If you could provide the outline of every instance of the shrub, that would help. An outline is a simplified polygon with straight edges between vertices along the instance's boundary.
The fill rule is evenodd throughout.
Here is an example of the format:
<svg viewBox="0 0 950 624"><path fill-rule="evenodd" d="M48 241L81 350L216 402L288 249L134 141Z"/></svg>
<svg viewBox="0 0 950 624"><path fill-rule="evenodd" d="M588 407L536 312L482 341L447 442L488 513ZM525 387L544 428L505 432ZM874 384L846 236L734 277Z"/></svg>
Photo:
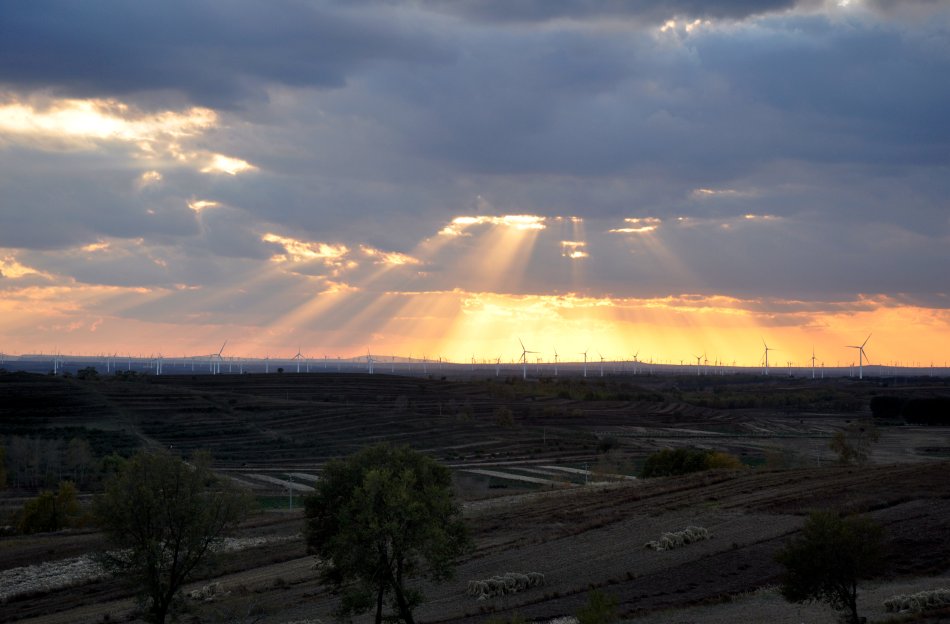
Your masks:
<svg viewBox="0 0 950 624"><path fill-rule="evenodd" d="M780 590L784 598L791 602L826 602L833 608L844 613L842 619L852 624L858 624L860 620L857 611L857 580L874 577L883 570L885 562L883 529L871 520L861 517L840 518L835 512L814 512L806 521L800 538L791 541L776 555L776 559L785 569Z"/></svg>
<svg viewBox="0 0 950 624"><path fill-rule="evenodd" d="M618 602L615 597L599 590L594 590L589 593L587 604L578 611L577 616L578 624L610 624L617 621L618 617L617 608Z"/></svg>
<svg viewBox="0 0 950 624"><path fill-rule="evenodd" d="M645 478L654 477L680 475L712 469L734 469L742 466L741 461L733 455L726 453L700 449L688 448L680 448L678 449L665 449L652 454L647 458L641 471L641 476Z"/></svg>
<svg viewBox="0 0 950 624"><path fill-rule="evenodd" d="M729 469L731 470L743 468L743 465L740 459L734 455L723 452L711 452L707 458L707 469Z"/></svg>
<svg viewBox="0 0 950 624"><path fill-rule="evenodd" d="M57 492L45 490L37 497L26 502L21 512L18 527L22 533L31 533L55 531L75 525L79 521L80 511L76 487L72 482L64 481L59 484Z"/></svg>
<svg viewBox="0 0 950 624"><path fill-rule="evenodd" d="M508 407L502 405L494 409L494 417L496 424L502 427L509 428L514 426L513 411Z"/></svg>
<svg viewBox="0 0 950 624"><path fill-rule="evenodd" d="M77 375L78 379L83 380L97 380L99 377L99 375L96 368L91 366L90 366L77 370Z"/></svg>

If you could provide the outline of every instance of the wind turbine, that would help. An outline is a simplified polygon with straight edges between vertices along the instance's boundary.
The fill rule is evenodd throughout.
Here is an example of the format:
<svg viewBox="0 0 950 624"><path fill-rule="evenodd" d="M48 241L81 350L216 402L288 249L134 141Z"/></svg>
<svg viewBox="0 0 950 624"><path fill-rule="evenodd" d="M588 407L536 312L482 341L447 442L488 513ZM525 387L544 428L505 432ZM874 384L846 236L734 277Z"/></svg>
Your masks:
<svg viewBox="0 0 950 624"><path fill-rule="evenodd" d="M638 359L639 349L633 356L634 367L633 368L633 374L637 376L638 368L638 363L639 365Z"/></svg>
<svg viewBox="0 0 950 624"><path fill-rule="evenodd" d="M763 337L763 344L765 348L764 355L765 369L764 373L767 377L769 373L769 364L768 355L769 351L774 350L774 349L768 347L767 342L766 344Z"/></svg>
<svg viewBox="0 0 950 624"><path fill-rule="evenodd" d="M298 347L298 351L292 359L296 361L296 372L300 374L300 363L303 358L299 345Z"/></svg>
<svg viewBox="0 0 950 624"><path fill-rule="evenodd" d="M869 334L865 341L859 346L853 345L847 345L848 348L854 348L858 350L859 354L859 379L863 379L863 363L866 358L864 348L871 336L871 334Z"/></svg>
<svg viewBox="0 0 950 624"><path fill-rule="evenodd" d="M374 371L373 367L374 361L371 355L368 346L367 349L367 353L366 358L368 369L368 374L372 375Z"/></svg>
<svg viewBox="0 0 950 624"><path fill-rule="evenodd" d="M559 356L557 352L556 347L553 348L554 352L554 376L557 377L558 375L558 360Z"/></svg>
<svg viewBox="0 0 950 624"><path fill-rule="evenodd" d="M705 354L701 355L695 356L697 360L697 376L701 375L701 361L704 356L705 358Z"/></svg>
<svg viewBox="0 0 950 624"><path fill-rule="evenodd" d="M814 346L813 344L813 350L811 359L812 367L812 379L815 379L815 362L816 360Z"/></svg>
<svg viewBox="0 0 950 624"><path fill-rule="evenodd" d="M598 353L598 354L600 358L600 376L603 377L604 375L604 362L605 360L603 355L599 352Z"/></svg>
<svg viewBox="0 0 950 624"><path fill-rule="evenodd" d="M578 353L582 355L583 355L584 358L583 363L584 361L583 368L583 375L586 379L587 375L587 355L589 350L589 346L584 352Z"/></svg>
<svg viewBox="0 0 950 624"><path fill-rule="evenodd" d="M527 350L519 336L519 342L522 348L521 358L523 365L523 379L527 380L526 379L527 369L527 354L535 354L539 352L536 352Z"/></svg>
<svg viewBox="0 0 950 624"><path fill-rule="evenodd" d="M211 375L220 374L220 363L222 359L222 353L229 339L226 339L222 345L218 352L209 355L209 365Z"/></svg>
<svg viewBox="0 0 950 624"><path fill-rule="evenodd" d="M501 356L496 357L495 366L496 376L497 378L500 374L500 364Z"/></svg>

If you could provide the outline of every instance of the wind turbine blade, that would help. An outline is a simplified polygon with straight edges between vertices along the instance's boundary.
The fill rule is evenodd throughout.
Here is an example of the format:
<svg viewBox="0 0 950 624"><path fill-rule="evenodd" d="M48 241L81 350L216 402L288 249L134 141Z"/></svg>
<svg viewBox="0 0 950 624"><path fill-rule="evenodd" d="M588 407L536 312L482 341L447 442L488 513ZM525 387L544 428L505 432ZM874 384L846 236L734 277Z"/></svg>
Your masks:
<svg viewBox="0 0 950 624"><path fill-rule="evenodd" d="M869 340L871 336L871 334L870 333L864 342L863 342L861 346L862 348L866 345Z"/></svg>

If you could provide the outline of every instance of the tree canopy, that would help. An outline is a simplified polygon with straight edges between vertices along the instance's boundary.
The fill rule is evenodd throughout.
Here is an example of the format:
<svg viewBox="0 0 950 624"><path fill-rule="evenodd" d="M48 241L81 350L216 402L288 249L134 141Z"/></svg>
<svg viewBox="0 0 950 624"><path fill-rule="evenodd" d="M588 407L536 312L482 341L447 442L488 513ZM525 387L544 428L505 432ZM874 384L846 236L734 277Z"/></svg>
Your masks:
<svg viewBox="0 0 950 624"><path fill-rule="evenodd" d="M384 602L388 602L395 615L390 618L413 624L412 610L424 600L422 593L408 584L412 577L423 577L437 582L451 578L457 558L467 550L471 541L453 493L450 471L427 456L409 448L382 444L368 447L344 459L331 461L325 467L315 493L306 499L306 535L309 549L324 561L323 579L334 586L342 596L338 615L343 617L376 609L376 623L382 622Z"/></svg>
<svg viewBox="0 0 950 624"><path fill-rule="evenodd" d="M731 454L704 449L690 448L678 448L676 449L663 449L652 454L646 459L640 474L644 478L680 475L712 469L738 469L742 467L742 463L738 458Z"/></svg>
<svg viewBox="0 0 950 624"><path fill-rule="evenodd" d="M883 529L868 518L860 517L842 518L835 512L815 512L809 516L799 538L788 543L776 556L776 560L786 568L782 578L781 593L789 602L804 602L815 601L826 602L834 609L846 612L849 623L856 624L860 621L857 612L857 581L880 574L885 561Z"/></svg>
<svg viewBox="0 0 950 624"><path fill-rule="evenodd" d="M19 516L18 528L23 533L31 533L55 531L74 525L79 519L81 512L77 496L77 489L71 481L62 481L55 492L44 490L37 497L26 502Z"/></svg>
<svg viewBox="0 0 950 624"><path fill-rule="evenodd" d="M94 516L116 549L101 554L101 562L109 569L132 583L141 594L150 621L161 623L175 606L181 587L190 580L201 567L210 562L216 545L226 533L238 523L248 509L248 498L229 484L218 480L210 470L208 456L195 456L189 464L165 452L142 452L129 459L107 483L103 494L94 501Z"/></svg>

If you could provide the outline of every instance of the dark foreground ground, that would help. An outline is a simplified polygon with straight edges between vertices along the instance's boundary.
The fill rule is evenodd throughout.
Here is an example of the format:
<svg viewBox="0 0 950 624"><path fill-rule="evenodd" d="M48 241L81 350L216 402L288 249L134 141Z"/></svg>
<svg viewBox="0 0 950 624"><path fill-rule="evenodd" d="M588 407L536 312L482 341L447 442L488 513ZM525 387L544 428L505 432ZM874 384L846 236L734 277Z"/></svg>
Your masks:
<svg viewBox="0 0 950 624"><path fill-rule="evenodd" d="M826 445L834 432L869 417L866 400L876 392L941 393L945 388L925 385L883 388L874 384L735 381L724 386L690 380L671 386L669 380L607 380L602 384L451 382L359 375L165 378L130 382L85 382L33 376L0 376L0 422L5 436L86 435L102 452L145 445L185 450L212 448L222 474L318 472L323 461L379 439L410 443L454 467L477 549L460 563L455 582L425 589L429 600L418 612L420 622L479 621L518 614L538 620L576 613L594 588L615 596L627 618L661 613L686 606L723 603L777 581L774 552L798 530L809 510L829 509L867 513L885 526L891 546L889 577L928 586L928 577L950 573L950 464L940 458L949 447L946 429L883 425L868 467L835 467ZM223 556L221 569L195 586L218 580L228 594L212 602L190 602L185 621L283 623L308 619L330 622L335 599L319 584L313 558L304 553L299 512L273 511L259 514L241 529L241 537L265 537L269 543ZM605 465L612 473L631 472L649 451L683 444L733 452L751 466L744 470L581 486L577 479L555 486L531 486L515 481L480 479L462 471L472 467L515 470L519 467ZM0 622L87 622L135 620L129 591L115 580L102 579L53 590L38 588L0 602ZM0 538L0 574L27 565L65 560L105 547L98 533L87 530L47 535ZM504 598L479 603L464 594L466 582L510 571L545 573L546 585ZM643 543L689 524L709 528L713 539L668 552L644 550ZM30 492L13 488L0 499L12 510ZM257 492L263 499L287 495L279 489Z"/></svg>

